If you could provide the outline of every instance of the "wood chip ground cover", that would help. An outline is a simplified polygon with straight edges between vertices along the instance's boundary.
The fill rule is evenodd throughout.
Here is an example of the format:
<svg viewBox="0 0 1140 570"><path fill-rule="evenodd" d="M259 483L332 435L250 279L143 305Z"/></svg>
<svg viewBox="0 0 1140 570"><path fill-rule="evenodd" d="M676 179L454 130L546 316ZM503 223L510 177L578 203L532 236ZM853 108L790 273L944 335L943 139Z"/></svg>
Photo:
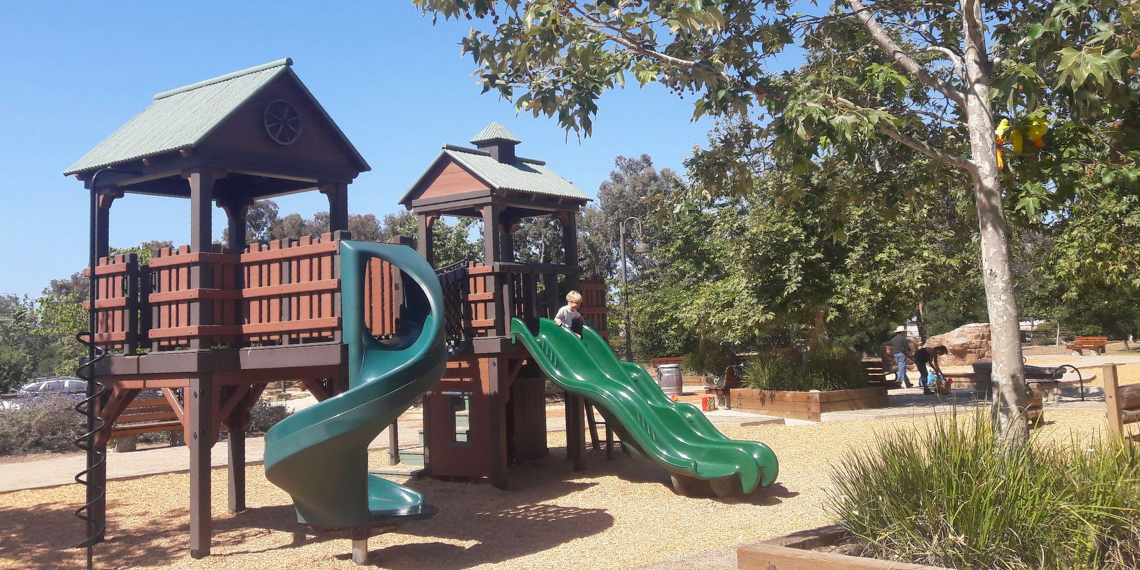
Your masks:
<svg viewBox="0 0 1140 570"><path fill-rule="evenodd" d="M922 429L924 417L871 421L839 422L795 426L769 425L723 428L726 436L769 443L781 460L781 474L775 486L748 496L724 499L679 497L671 491L666 471L644 460L621 456L607 463L603 451L589 451L587 471L574 473L565 459L564 433L550 433L551 457L511 469L509 492L483 485L420 480L408 482L441 511L431 522L408 524L395 533L371 539L371 567L397 569L524 568L605 569L630 567L737 544L767 539L832 522L822 508L829 483L829 466L847 451L867 447L877 431ZM178 473L114 481L109 484L108 541L96 548L96 568L209 568L213 569L352 568L347 540L300 535L288 495L266 481L260 464L248 467L248 511L234 515L226 511L226 470L213 470L213 556L197 561L188 557L188 474ZM0 568L81 568L83 552L68 548L82 537L83 526L71 513L81 503L82 487L72 486L0 494ZM1056 440L1090 436L1105 425L1103 415L1092 412L1052 412L1039 437ZM386 453L374 451L369 460L378 467L385 461Z"/></svg>

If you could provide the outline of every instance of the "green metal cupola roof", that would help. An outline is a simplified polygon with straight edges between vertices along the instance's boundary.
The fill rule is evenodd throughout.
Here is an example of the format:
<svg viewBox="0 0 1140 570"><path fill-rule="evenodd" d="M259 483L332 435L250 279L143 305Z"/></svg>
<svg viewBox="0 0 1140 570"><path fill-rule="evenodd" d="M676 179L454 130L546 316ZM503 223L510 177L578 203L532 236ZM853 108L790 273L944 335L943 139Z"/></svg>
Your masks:
<svg viewBox="0 0 1140 570"><path fill-rule="evenodd" d="M468 142L478 146L483 143L487 143L501 141L518 144L523 142L498 122L493 122Z"/></svg>

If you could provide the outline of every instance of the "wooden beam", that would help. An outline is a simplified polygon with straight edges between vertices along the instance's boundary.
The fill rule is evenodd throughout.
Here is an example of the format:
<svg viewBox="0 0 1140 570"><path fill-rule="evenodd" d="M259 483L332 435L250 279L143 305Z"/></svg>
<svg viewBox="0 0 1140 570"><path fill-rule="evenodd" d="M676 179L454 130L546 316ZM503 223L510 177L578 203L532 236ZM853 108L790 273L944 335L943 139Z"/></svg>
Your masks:
<svg viewBox="0 0 1140 570"><path fill-rule="evenodd" d="M323 386L322 387L316 379L307 377L302 379L303 384L315 398L319 402L328 399L330 396Z"/></svg>

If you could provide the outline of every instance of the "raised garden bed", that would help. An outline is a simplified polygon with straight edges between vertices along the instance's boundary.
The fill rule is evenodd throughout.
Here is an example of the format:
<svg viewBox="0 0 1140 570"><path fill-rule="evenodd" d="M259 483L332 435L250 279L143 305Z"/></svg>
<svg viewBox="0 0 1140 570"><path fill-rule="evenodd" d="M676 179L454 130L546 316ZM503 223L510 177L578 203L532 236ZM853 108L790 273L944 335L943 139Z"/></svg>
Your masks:
<svg viewBox="0 0 1140 570"><path fill-rule="evenodd" d="M856 557L828 551L850 535L839 526L833 525L800 532L764 542L742 546L737 549L738 565L739 570L813 570L825 568L831 570L952 570L948 568Z"/></svg>
<svg viewBox="0 0 1140 570"><path fill-rule="evenodd" d="M821 421L821 413L885 407L888 405L888 395L886 386L879 385L863 388L845 390L804 392L798 391L774 391L743 388L730 390L730 409L814 421Z"/></svg>

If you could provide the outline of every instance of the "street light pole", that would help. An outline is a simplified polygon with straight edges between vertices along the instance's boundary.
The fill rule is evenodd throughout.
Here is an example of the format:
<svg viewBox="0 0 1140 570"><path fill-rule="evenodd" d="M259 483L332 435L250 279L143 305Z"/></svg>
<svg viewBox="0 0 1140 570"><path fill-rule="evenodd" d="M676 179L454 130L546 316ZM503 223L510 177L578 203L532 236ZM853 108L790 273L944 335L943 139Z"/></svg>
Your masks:
<svg viewBox="0 0 1140 570"><path fill-rule="evenodd" d="M625 225L632 220L637 222L637 230L639 234L643 233L642 221L638 217L631 216L619 223L619 245L621 260L621 269L620 274L622 285L622 295L625 312L625 351L626 361L633 362L631 335L632 326L627 277L627 260L625 250ZM634 248L636 253L646 253L650 252L650 246L639 239L638 245Z"/></svg>

